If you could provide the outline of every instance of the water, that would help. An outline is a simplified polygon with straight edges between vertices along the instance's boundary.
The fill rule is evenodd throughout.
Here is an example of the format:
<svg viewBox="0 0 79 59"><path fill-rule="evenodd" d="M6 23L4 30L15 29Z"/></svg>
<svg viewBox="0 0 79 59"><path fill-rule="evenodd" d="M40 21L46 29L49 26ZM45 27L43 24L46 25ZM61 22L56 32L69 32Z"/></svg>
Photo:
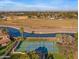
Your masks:
<svg viewBox="0 0 79 59"><path fill-rule="evenodd" d="M57 35L55 34L51 34L53 33L47 34L36 34L24 32L23 35L25 37L55 37ZM8 34L12 37L16 37L21 36L21 34L19 30L14 28L7 27L8 31Z"/></svg>
<svg viewBox="0 0 79 59"><path fill-rule="evenodd" d="M45 34L41 34L31 33L24 32L23 35L25 37L56 37L56 33ZM21 34L19 30L14 28L7 27L8 33L11 37L16 37L21 36ZM65 34L72 35L73 35L73 33L67 33ZM5 27L0 27L1 28L7 28ZM63 33L62 32L62 34L63 34Z"/></svg>
<svg viewBox="0 0 79 59"><path fill-rule="evenodd" d="M23 41L17 50L18 51L28 51L26 52L34 51L36 49L40 47L46 47L49 52L57 52L58 50L57 45L56 47L56 42L46 42L48 41L43 42L35 41L35 42L24 40L26 41Z"/></svg>
<svg viewBox="0 0 79 59"><path fill-rule="evenodd" d="M27 41L26 40L22 42L22 43L17 50L18 51L28 51L26 52L32 51L40 47L46 47L47 48L49 52L57 52L58 50L57 45L56 47L56 42L46 42L48 41L43 42L35 41L37 42ZM44 34L40 34L30 33L24 32L23 35L25 37L56 37L56 33ZM21 36L21 34L19 30L14 28L7 27L8 33L11 37L16 37ZM67 33L65 34L72 35L73 35L73 33ZM1 26L1 28L2 28L2 27ZM62 34L63 34L63 33L62 32Z"/></svg>

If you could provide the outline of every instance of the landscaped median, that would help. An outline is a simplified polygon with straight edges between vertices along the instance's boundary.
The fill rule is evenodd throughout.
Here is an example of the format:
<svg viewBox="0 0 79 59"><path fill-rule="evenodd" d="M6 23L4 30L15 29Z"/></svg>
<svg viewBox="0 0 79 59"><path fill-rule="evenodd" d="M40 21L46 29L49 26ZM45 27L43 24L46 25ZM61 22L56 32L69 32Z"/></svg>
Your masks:
<svg viewBox="0 0 79 59"><path fill-rule="evenodd" d="M15 42L11 42L13 41L9 42L9 44L8 45L4 47L0 47L0 56L4 56L8 51L9 50L11 49Z"/></svg>

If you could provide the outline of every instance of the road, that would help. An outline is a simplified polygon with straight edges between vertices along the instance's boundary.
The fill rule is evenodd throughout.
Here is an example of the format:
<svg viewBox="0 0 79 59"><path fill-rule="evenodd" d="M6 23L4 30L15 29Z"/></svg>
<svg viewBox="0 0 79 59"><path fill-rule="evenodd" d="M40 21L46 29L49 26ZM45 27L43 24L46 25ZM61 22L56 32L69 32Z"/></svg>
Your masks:
<svg viewBox="0 0 79 59"><path fill-rule="evenodd" d="M6 58L10 58L9 54L18 47L18 46L20 42L21 41L17 41L13 42L11 47L6 51L4 55L0 57L2 59Z"/></svg>

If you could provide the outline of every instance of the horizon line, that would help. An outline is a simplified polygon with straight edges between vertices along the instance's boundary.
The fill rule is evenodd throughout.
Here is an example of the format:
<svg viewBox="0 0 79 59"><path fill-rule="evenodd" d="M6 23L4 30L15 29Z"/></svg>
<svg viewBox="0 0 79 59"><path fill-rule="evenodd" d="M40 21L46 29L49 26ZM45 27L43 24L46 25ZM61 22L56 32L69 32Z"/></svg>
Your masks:
<svg viewBox="0 0 79 59"><path fill-rule="evenodd" d="M13 10L9 11L5 10L7 11L0 11L1 12L78 12L78 10L31 10L27 11L29 10L24 11L22 10L23 11L19 10L17 10L11 11Z"/></svg>

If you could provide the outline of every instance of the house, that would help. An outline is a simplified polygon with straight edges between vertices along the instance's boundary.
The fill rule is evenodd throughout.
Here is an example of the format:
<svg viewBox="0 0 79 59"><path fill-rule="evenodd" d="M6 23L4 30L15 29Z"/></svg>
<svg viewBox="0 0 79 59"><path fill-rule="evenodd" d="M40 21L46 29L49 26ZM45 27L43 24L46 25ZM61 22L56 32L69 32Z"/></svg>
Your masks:
<svg viewBox="0 0 79 59"><path fill-rule="evenodd" d="M28 19L28 16L13 16L13 19L16 20L24 20Z"/></svg>
<svg viewBox="0 0 79 59"><path fill-rule="evenodd" d="M7 16L2 15L1 14L0 19L5 20L7 20Z"/></svg>
<svg viewBox="0 0 79 59"><path fill-rule="evenodd" d="M7 42L10 42L10 40L8 35L4 35L3 32L2 34L0 30L0 46L5 46L9 43Z"/></svg>

